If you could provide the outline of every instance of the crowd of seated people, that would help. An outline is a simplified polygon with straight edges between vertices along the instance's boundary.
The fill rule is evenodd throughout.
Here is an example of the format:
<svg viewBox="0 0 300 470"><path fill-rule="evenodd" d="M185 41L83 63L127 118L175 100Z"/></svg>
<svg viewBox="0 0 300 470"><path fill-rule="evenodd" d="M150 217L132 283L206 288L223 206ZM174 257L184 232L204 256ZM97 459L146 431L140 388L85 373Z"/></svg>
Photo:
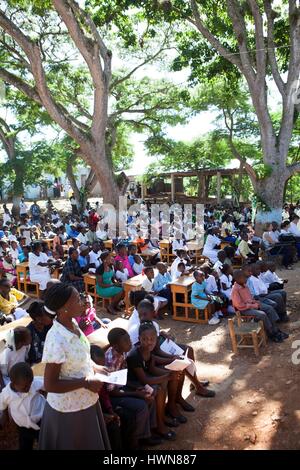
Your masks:
<svg viewBox="0 0 300 470"><path fill-rule="evenodd" d="M20 449L32 449L37 441L39 449L92 449L133 450L175 440L178 436L177 428L189 419L183 412L191 413L196 410L182 395L184 380L189 379L196 394L205 397L213 397L216 393L208 387L208 381L201 381L197 371L171 371L166 367L179 356L165 353L161 348L164 341L175 339L161 329L160 323L172 309L171 283L185 276L192 277L191 304L199 310L210 309L209 325L216 325L225 317L239 313L262 321L268 338L276 344L288 338L281 325L289 321L286 308L287 296L284 288L287 281L278 277L272 256L280 255L283 266L291 270L299 253L300 232L298 228L300 207L285 207L281 227L274 222L267 225L261 237L257 236L251 221L251 210L246 207L240 210L206 207L204 220L205 234L202 253L207 259L198 264L191 258L187 243L195 237L195 230L190 228L179 237L177 227L192 214L184 213L182 220L175 215L168 229L173 259L170 265L160 260L159 239L165 236L166 224L164 218L156 220L153 240L139 233L141 213L148 214L151 208L146 204L139 214L127 217L132 233L127 239L113 239L110 251L103 244L109 238L107 229L100 224L102 216L88 205L81 217L72 204L72 214L63 217L49 204L44 215L35 202L29 218L25 212L18 221L4 207L5 223L0 221L0 254L1 262L0 301L1 323L12 323L5 337L4 346L0 352L0 410L2 428L10 417L17 425ZM134 308L125 328L110 328L109 323L124 310L124 282L142 274L141 290L130 293L130 301ZM18 264L28 262L30 281L38 283L41 297L26 307L27 296L16 288L16 268ZM84 277L87 273L96 278L96 294L108 301L105 308L111 318L100 318L90 296L85 293ZM128 369L126 385L120 386L101 382L96 374L123 370ZM107 330L108 347L103 349L89 343L89 336L100 329ZM44 377L34 377L32 367L41 361L46 364ZM192 362L195 358L193 348L184 344L177 344ZM26 326L13 326L13 322L25 317L29 320ZM54 269L60 269L59 279L52 279L51 274ZM266 260L260 256L265 250L270 256Z"/></svg>

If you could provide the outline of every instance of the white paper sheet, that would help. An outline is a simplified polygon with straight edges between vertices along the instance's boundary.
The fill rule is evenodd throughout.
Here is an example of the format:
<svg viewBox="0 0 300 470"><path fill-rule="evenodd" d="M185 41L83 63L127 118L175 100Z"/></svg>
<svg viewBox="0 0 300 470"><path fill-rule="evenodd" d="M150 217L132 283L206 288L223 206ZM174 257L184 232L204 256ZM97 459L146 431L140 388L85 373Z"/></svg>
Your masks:
<svg viewBox="0 0 300 470"><path fill-rule="evenodd" d="M184 350L175 343L174 341L166 339L162 344L161 343L160 349L164 352L171 355L179 355L179 356L184 354Z"/></svg>
<svg viewBox="0 0 300 470"><path fill-rule="evenodd" d="M126 385L127 381L127 377L128 369L123 369L121 370L109 373L107 375L99 373L96 373L94 377L97 379L101 380L103 382L118 385Z"/></svg>
<svg viewBox="0 0 300 470"><path fill-rule="evenodd" d="M176 371L182 371L186 369L193 376L194 376L196 371L196 367L194 361L190 359L186 356L183 356L182 359L176 359L171 363L170 364L165 366L166 369Z"/></svg>

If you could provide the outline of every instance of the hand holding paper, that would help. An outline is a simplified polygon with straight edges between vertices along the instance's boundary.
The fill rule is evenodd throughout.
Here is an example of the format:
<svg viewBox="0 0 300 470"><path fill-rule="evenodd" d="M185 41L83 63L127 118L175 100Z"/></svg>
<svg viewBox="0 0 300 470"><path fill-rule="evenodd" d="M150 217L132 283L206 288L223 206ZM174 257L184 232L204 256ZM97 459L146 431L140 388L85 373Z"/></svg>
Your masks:
<svg viewBox="0 0 300 470"><path fill-rule="evenodd" d="M128 370L127 369L123 369L121 370L109 373L106 375L100 373L96 373L94 377L105 383L113 384L122 386L127 384L127 374Z"/></svg>

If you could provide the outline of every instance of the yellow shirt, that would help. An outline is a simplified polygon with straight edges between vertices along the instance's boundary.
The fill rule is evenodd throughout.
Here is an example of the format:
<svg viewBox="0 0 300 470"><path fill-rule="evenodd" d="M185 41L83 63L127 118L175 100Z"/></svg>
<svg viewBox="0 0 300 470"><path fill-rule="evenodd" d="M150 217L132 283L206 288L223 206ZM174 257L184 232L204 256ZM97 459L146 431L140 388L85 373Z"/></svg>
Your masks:
<svg viewBox="0 0 300 470"><path fill-rule="evenodd" d="M0 311L6 315L9 315L12 309L18 307L18 301L22 300L25 294L21 292L14 288L11 288L9 295L9 300L5 299L1 294L0 297Z"/></svg>
<svg viewBox="0 0 300 470"><path fill-rule="evenodd" d="M249 247L248 243L244 240L242 240L238 246L238 250L240 254L243 258L248 258L246 257L250 254L254 254Z"/></svg>

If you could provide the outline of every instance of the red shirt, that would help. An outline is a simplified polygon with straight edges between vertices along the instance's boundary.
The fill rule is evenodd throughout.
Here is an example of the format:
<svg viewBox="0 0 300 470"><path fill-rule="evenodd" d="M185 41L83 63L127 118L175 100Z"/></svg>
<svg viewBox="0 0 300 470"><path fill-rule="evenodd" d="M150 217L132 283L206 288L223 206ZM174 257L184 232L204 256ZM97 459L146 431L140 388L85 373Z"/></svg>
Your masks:
<svg viewBox="0 0 300 470"><path fill-rule="evenodd" d="M249 289L246 285L244 286L240 285L236 281L232 289L231 295L232 303L234 308L240 311L243 311L251 309L259 309L259 304L253 297Z"/></svg>
<svg viewBox="0 0 300 470"><path fill-rule="evenodd" d="M97 225L100 219L98 214L96 213L92 214L90 214L88 220L90 228L95 229L97 228Z"/></svg>

